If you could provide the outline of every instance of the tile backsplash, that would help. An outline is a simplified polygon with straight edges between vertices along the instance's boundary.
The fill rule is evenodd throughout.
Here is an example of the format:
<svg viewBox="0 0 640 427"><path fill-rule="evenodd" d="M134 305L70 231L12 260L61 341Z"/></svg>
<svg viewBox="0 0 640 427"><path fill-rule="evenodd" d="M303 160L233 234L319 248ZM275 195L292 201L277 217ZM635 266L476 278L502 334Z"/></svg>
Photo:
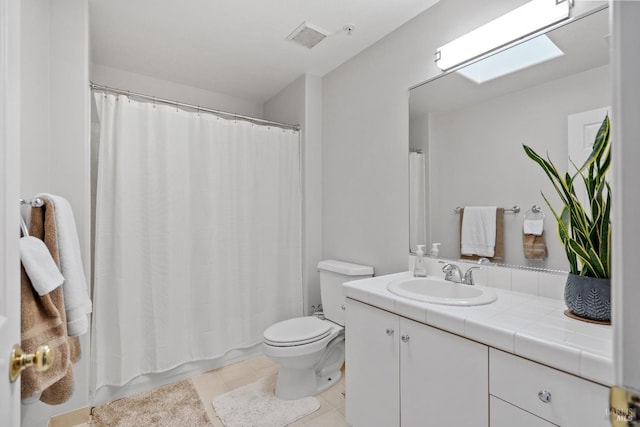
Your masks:
<svg viewBox="0 0 640 427"><path fill-rule="evenodd" d="M518 267L489 265L484 265L481 270L477 270L473 272L475 284L509 290L557 299L563 299L564 289L567 273L561 272L542 271ZM443 263L450 262L459 266L463 272L470 267L479 265L473 262L454 261L430 257L425 257L428 275L438 277L444 277L442 270ZM413 270L415 256L409 255L409 271Z"/></svg>

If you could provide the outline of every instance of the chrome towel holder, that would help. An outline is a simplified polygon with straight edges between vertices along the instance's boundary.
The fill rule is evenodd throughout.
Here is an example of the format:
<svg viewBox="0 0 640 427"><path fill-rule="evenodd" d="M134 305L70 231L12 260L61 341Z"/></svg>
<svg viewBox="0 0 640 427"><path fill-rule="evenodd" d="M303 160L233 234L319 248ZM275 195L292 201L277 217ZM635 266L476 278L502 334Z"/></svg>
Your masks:
<svg viewBox="0 0 640 427"><path fill-rule="evenodd" d="M516 214L520 212L521 210L521 208L519 206L515 205L511 208L504 208L504 212L506 213L508 212ZM463 208L463 207L458 206L453 209L453 210L456 214L460 213Z"/></svg>

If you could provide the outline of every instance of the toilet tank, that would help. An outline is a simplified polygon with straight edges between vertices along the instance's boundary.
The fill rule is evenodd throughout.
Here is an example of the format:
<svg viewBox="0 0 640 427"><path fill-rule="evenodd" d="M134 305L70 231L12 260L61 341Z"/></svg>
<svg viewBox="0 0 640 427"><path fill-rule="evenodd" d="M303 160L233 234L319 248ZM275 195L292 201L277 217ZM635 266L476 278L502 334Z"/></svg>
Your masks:
<svg viewBox="0 0 640 427"><path fill-rule="evenodd" d="M318 262L318 270L320 274L321 300L325 318L344 327L344 315L345 299L342 285L344 282L372 277L374 273L374 267L355 264L337 260L326 260Z"/></svg>

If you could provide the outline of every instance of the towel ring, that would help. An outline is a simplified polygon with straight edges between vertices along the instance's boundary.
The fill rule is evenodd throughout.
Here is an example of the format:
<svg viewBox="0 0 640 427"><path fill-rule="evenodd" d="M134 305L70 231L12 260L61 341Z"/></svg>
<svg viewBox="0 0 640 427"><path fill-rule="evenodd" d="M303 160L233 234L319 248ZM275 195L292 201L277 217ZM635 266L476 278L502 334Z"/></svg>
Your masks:
<svg viewBox="0 0 640 427"><path fill-rule="evenodd" d="M525 218L523 219L527 220L542 219L542 220L546 219L546 216L542 210L538 205L533 205L525 214Z"/></svg>

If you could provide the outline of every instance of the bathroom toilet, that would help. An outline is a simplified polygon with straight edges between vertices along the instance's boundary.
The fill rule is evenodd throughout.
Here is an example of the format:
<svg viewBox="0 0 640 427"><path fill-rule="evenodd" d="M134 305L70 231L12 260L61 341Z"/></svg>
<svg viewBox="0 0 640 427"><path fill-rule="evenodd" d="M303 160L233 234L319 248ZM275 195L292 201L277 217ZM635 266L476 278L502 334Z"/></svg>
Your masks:
<svg viewBox="0 0 640 427"><path fill-rule="evenodd" d="M373 267L360 265L334 260L324 260L317 265L320 275L321 297L325 319L314 316L299 317L278 322L265 330L263 336L264 354L278 364L279 369L275 392L276 396L281 399L290 400L316 395L329 388L341 378L341 369L344 362L344 320L345 298L341 287L344 282L366 278L373 276Z"/></svg>

